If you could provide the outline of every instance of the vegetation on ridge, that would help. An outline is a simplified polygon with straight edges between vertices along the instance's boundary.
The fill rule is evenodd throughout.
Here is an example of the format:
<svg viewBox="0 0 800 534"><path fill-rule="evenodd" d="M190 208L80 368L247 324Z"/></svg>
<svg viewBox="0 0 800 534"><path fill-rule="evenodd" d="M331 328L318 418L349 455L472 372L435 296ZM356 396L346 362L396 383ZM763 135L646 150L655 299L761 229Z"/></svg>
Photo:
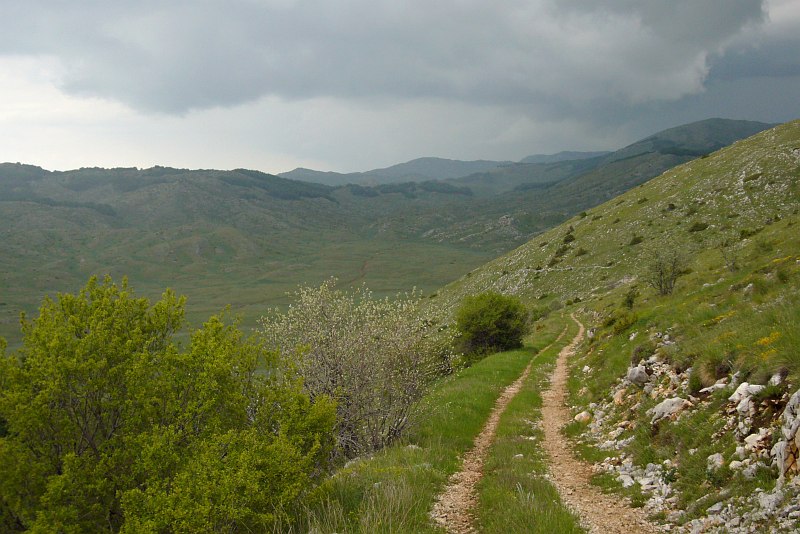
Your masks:
<svg viewBox="0 0 800 534"><path fill-rule="evenodd" d="M776 127L677 168L598 207L590 209L439 291L435 305L443 316L453 315L462 297L488 290L516 295L543 316L563 307L579 312L590 329L590 338L574 360L570 385L575 414L586 413L569 428L570 435L581 439L580 451L604 470L597 483L630 495L636 504L646 506L658 519L690 529L708 523L731 529L738 519L743 527L792 531L798 526L782 503L796 498L796 486L776 490L777 468L772 464L771 447L781 439L781 411L800 384L800 360L797 356L800 297L800 120ZM742 382L759 385L751 403L742 407L729 399ZM638 386L626 377L636 366L648 373L646 382ZM655 410L663 401L679 411L659 420ZM653 273L673 273L663 291ZM657 260L672 255L682 258L674 267ZM762 508L758 497L775 499L771 508Z"/></svg>

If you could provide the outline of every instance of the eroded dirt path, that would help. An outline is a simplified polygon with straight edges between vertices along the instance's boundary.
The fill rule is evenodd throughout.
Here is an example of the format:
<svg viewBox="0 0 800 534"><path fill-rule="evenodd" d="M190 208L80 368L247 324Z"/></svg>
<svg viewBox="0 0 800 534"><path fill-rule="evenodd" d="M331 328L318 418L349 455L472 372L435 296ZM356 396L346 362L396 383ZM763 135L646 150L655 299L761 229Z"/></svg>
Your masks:
<svg viewBox="0 0 800 534"><path fill-rule="evenodd" d="M475 488L483 473L483 467L489 448L493 442L500 419L509 403L519 391L530 373L533 358L520 377L505 389L499 397L481 433L476 437L473 447L465 454L462 469L452 475L444 491L437 499L431 514L432 519L450 533L458 534L476 533L473 523L472 511L477 503L477 495ZM539 352L544 352L560 341L567 332L566 327L556 340Z"/></svg>
<svg viewBox="0 0 800 534"><path fill-rule="evenodd" d="M629 507L623 499L617 496L604 494L595 486L590 483L593 472L590 465L574 457L567 440L561 433L561 428L571 421L570 413L565 403L567 393L568 361L583 338L584 326L572 315L571 317L579 326L579 331L570 344L563 348L559 355L551 380L549 389L543 393L542 426L544 433L543 445L550 459L550 468L551 480L558 490L564 503L579 515L582 525L592 533L653 533L658 532L657 528L648 521L641 510Z"/></svg>

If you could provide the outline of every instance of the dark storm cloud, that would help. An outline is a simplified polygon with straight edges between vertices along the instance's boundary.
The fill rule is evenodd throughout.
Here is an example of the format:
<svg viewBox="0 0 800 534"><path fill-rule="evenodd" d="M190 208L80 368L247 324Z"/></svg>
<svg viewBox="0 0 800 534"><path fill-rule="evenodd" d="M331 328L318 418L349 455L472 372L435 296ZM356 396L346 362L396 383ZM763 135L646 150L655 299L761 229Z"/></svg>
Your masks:
<svg viewBox="0 0 800 534"><path fill-rule="evenodd" d="M350 99L438 99L515 108L537 118L565 117L591 109L635 109L644 103L675 100L701 92L713 57L719 76L735 76L753 69L759 54L725 55L726 46L745 29L764 22L764 3L756 0L686 0L510 1L499 3L471 0L377 2L366 0L310 1L289 0L140 2L55 2L6 1L1 10L6 26L0 34L0 54L52 56L60 66L59 85L67 93L118 100L140 110L179 113L192 109L232 106L270 95L288 99L327 97ZM795 73L797 59L782 62L780 68Z"/></svg>

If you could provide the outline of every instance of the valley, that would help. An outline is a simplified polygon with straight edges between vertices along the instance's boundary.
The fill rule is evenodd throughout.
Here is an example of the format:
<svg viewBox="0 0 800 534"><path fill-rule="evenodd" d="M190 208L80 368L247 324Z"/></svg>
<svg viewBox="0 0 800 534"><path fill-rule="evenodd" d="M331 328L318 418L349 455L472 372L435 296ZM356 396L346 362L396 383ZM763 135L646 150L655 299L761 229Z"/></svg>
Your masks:
<svg viewBox="0 0 800 534"><path fill-rule="evenodd" d="M155 299L167 286L189 297L189 319L193 324L229 305L250 329L267 307L287 304L287 293L302 283L317 284L333 276L342 284L365 283L378 295L392 295L414 287L427 294L569 217L641 183L667 169L768 127L762 123L713 119L663 131L611 154L566 154L553 158L528 158L538 162L458 162L427 158L376 173L388 182L375 185L327 185L291 180L254 171L191 170L156 167L149 169L83 169L55 173L30 165L0 164L0 218L3 222L0 268L0 334L14 345L19 341L18 318L21 311L31 313L43 295L78 289L91 274L127 277L142 294Z"/></svg>

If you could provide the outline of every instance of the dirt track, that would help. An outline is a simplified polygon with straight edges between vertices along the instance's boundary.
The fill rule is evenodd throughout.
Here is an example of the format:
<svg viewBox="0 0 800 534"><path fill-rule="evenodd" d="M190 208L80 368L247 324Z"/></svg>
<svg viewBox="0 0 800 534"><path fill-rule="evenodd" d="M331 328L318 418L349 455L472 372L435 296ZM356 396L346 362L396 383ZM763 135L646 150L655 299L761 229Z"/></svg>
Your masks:
<svg viewBox="0 0 800 534"><path fill-rule="evenodd" d="M477 503L476 485L483 473L483 467L489 448L493 442L500 418L511 400L519 392L531 369L532 360L517 380L507 387L499 397L481 433L476 437L473 447L465 455L462 469L451 476L449 484L438 498L430 515L436 523L447 529L449 533L462 534L475 532L471 511ZM539 352L547 350L564 336L566 328L555 341Z"/></svg>
<svg viewBox="0 0 800 534"><path fill-rule="evenodd" d="M551 480L557 488L562 499L580 517L582 525L592 533L622 533L626 534L659 532L655 526L648 521L641 510L632 508L620 497L603 493L589 482L593 473L590 465L574 457L567 440L561 433L561 429L570 422L570 413L565 404L567 391L568 361L583 338L584 327L573 315L571 317L579 326L579 331L571 343L561 350L550 383L550 387L543 395L542 426L545 436L543 444L550 459Z"/></svg>

